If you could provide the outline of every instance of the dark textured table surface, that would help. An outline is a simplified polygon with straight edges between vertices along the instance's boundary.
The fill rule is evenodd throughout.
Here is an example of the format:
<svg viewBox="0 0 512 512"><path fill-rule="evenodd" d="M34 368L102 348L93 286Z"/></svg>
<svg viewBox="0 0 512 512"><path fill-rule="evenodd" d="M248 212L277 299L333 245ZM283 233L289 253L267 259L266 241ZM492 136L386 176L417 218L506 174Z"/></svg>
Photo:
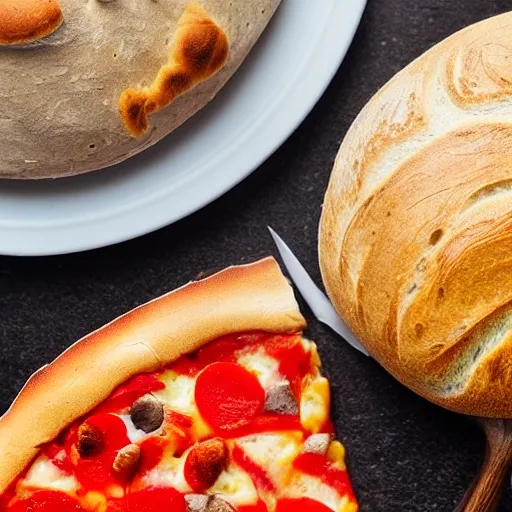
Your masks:
<svg viewBox="0 0 512 512"><path fill-rule="evenodd" d="M435 43L468 24L512 8L512 0L371 0L347 59L320 103L288 142L253 175L217 202L182 222L145 237L110 248L75 255L38 259L0 258L0 414L5 411L26 378L79 337L138 304L194 278L198 272L250 261L276 252L265 228L269 223L283 235L319 282L316 245L322 198L339 143L359 110L392 75ZM354 352L311 318L310 336L319 341L327 373L333 383L334 413L338 433L348 448L350 469L363 511L452 511L476 473L483 457L484 439L478 428L468 421L429 404L402 387L373 362ZM501 510L512 510L509 493Z"/></svg>

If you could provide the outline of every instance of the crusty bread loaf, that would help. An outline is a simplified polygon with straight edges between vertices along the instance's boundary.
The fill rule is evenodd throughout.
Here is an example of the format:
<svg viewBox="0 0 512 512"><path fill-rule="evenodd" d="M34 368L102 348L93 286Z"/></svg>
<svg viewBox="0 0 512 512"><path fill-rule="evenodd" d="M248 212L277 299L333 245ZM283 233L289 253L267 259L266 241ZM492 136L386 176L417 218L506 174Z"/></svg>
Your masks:
<svg viewBox="0 0 512 512"><path fill-rule="evenodd" d="M430 400L456 411L481 416L512 418L512 32L512 12L471 26L436 46L396 76L368 104L357 119L342 144L326 196L320 231L320 260L326 288L338 311L375 358L399 380Z"/></svg>
<svg viewBox="0 0 512 512"><path fill-rule="evenodd" d="M119 0L0 0L0 155L0 178L47 178L73 175L109 166L124 160L159 141L209 102L239 67L273 15L281 0L161 0L157 1Z"/></svg>
<svg viewBox="0 0 512 512"><path fill-rule="evenodd" d="M80 340L49 365L43 368L30 379L10 409L0 420L0 495L37 454L40 446L53 440L67 426L104 401L116 387L135 375L162 369L183 355L194 351L210 341L224 335L241 332L260 331L281 333L301 331L305 326L305 321L299 310L291 287L274 259L268 258L250 265L230 268L204 280L191 283L130 312Z"/></svg>

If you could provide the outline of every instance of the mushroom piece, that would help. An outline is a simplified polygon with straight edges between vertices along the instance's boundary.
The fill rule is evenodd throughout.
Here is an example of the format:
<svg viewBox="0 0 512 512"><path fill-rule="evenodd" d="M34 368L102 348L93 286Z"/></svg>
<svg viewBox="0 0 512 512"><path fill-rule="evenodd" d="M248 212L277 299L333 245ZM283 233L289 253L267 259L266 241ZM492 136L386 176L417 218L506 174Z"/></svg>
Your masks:
<svg viewBox="0 0 512 512"><path fill-rule="evenodd" d="M141 455L141 450L139 446L134 444L130 444L119 450L113 464L113 470L120 478L126 481L130 480L135 474L139 466Z"/></svg>
<svg viewBox="0 0 512 512"><path fill-rule="evenodd" d="M207 495L203 494L189 494L185 496L185 500L187 509L187 512L206 512L207 507L211 497Z"/></svg>
<svg viewBox="0 0 512 512"><path fill-rule="evenodd" d="M162 426L164 419L164 408L161 402L151 394L147 394L135 401L131 409L130 416L133 423L136 428L143 431L148 434L157 430Z"/></svg>
<svg viewBox="0 0 512 512"><path fill-rule="evenodd" d="M214 495L196 494L190 494L185 496L185 500L187 507L187 512L234 512L235 510L228 502Z"/></svg>
<svg viewBox="0 0 512 512"><path fill-rule="evenodd" d="M104 447L104 442L102 434L99 429L87 423L83 423L78 427L77 438L77 442L76 446L78 452L81 457L88 457L96 455L102 451Z"/></svg>
<svg viewBox="0 0 512 512"><path fill-rule="evenodd" d="M306 453L310 453L318 455L326 455L332 440L332 435L325 433L321 434L316 434L309 436L304 445L304 450Z"/></svg>
<svg viewBox="0 0 512 512"><path fill-rule="evenodd" d="M197 444L191 450L186 459L184 469L187 482L194 491L201 492L206 490L213 486L220 475L227 465L229 453L225 441L219 438L215 438Z"/></svg>
<svg viewBox="0 0 512 512"><path fill-rule="evenodd" d="M219 497L213 496L207 505L206 512L234 512L235 510L229 503Z"/></svg>
<svg viewBox="0 0 512 512"><path fill-rule="evenodd" d="M299 407L291 389L290 383L286 381L272 386L267 392L265 406L265 411L279 414L294 415L299 415Z"/></svg>

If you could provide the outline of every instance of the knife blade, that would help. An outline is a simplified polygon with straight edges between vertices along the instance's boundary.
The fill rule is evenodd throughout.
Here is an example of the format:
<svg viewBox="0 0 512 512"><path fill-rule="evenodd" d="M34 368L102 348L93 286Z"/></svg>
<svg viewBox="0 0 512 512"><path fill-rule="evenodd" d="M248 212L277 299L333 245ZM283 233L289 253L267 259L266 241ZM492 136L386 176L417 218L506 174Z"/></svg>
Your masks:
<svg viewBox="0 0 512 512"><path fill-rule="evenodd" d="M327 297L315 283L298 259L279 235L269 226L267 226L275 243L286 268L288 271L292 280L317 319L322 323L328 326L338 334L354 348L369 357L367 350L363 347L340 317Z"/></svg>

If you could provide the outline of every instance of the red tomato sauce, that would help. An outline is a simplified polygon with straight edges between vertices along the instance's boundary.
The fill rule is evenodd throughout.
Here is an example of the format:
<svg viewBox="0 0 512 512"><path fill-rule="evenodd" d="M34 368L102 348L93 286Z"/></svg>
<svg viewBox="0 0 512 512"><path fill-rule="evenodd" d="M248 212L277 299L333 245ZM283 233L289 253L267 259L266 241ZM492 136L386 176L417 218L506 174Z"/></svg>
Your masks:
<svg viewBox="0 0 512 512"><path fill-rule="evenodd" d="M305 435L306 431L302 426L299 416L289 415L281 415L270 413L266 413L257 417L247 425L242 427L230 430L229 434L230 438L238 438L251 435L263 433L291 431L295 431L304 433Z"/></svg>
<svg viewBox="0 0 512 512"><path fill-rule="evenodd" d="M161 512L165 511L180 512L186 512L186 507L184 495L171 488L157 488L153 487L131 493L127 497L127 512Z"/></svg>
<svg viewBox="0 0 512 512"><path fill-rule="evenodd" d="M107 400L96 409L95 413L106 412L118 412L129 407L139 398L149 393L165 389L165 384L159 380L162 372L157 372L153 373L137 375L118 387L110 396Z"/></svg>
<svg viewBox="0 0 512 512"><path fill-rule="evenodd" d="M105 512L126 512L126 506L125 499L117 499L111 498L107 500L107 507Z"/></svg>
<svg viewBox="0 0 512 512"><path fill-rule="evenodd" d="M294 462L294 467L305 474L318 477L326 484L333 488L342 496L347 496L351 501L355 501L355 498L350 480L347 471L341 470L333 466L332 462L327 459L327 457L310 453L305 453L298 456Z"/></svg>
<svg viewBox="0 0 512 512"><path fill-rule="evenodd" d="M7 512L82 512L85 510L79 505L78 501L63 493L54 491L38 491L30 497L26 499L16 501L7 507Z"/></svg>
<svg viewBox="0 0 512 512"><path fill-rule="evenodd" d="M239 445L235 445L232 454L233 461L250 476L257 490L273 491L275 488L266 471L251 459L247 455Z"/></svg>
<svg viewBox="0 0 512 512"><path fill-rule="evenodd" d="M166 428L170 431L172 431L173 436L173 440L176 445L175 450L178 457L193 444L198 440L194 438L192 431L193 425L193 419L189 416L169 409L166 413Z"/></svg>
<svg viewBox="0 0 512 512"><path fill-rule="evenodd" d="M69 456L63 445L55 443L51 443L45 447L41 450L42 454L46 456L58 469L68 475L73 474L73 465Z"/></svg>
<svg viewBox="0 0 512 512"><path fill-rule="evenodd" d="M310 357L302 348L300 336L296 334L290 335L278 335L260 332L253 333L228 335L211 342L196 353L184 356L168 367L177 373L193 377L198 374L209 365L216 362L236 362L237 353L245 349L257 349L262 345L269 355L281 360L285 357L293 356L293 362L283 365L283 369L286 373L287 368L296 365L300 368L301 374L305 366L309 369ZM297 372L293 371L294 377ZM308 359L307 364L304 359Z"/></svg>
<svg viewBox="0 0 512 512"><path fill-rule="evenodd" d="M267 354L279 361L279 371L290 383L293 392L296 398L299 399L302 391L302 380L311 370L312 363L310 354L305 351L301 341L301 337L297 335L278 335L268 338L263 343Z"/></svg>
<svg viewBox="0 0 512 512"><path fill-rule="evenodd" d="M268 512L268 511L267 507L263 501L259 501L258 503L254 505L250 505L242 506L237 507L237 512Z"/></svg>
<svg viewBox="0 0 512 512"><path fill-rule="evenodd" d="M280 499L277 504L276 512L333 512L332 509L321 503L315 500L308 498L299 498L297 499Z"/></svg>
<svg viewBox="0 0 512 512"><path fill-rule="evenodd" d="M158 465L162 459L167 441L161 437L158 436L154 437L149 437L140 444L141 452L141 460L138 472L139 475L143 475Z"/></svg>

